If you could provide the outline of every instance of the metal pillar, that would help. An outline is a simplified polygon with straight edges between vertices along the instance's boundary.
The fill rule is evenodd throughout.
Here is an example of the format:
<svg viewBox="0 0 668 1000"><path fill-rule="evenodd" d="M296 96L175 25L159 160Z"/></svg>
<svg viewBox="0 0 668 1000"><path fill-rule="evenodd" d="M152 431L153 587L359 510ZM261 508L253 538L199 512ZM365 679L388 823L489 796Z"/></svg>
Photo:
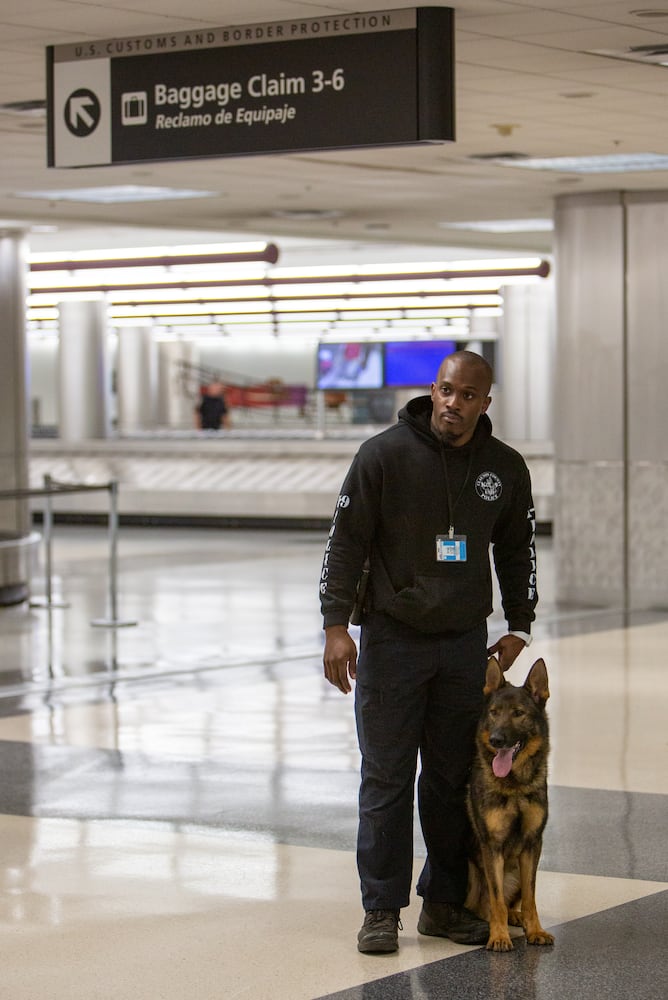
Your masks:
<svg viewBox="0 0 668 1000"><path fill-rule="evenodd" d="M0 489L19 490L28 488L28 448L29 426L28 403L28 371L26 357L27 245L23 232L0 230L0 346L2 361L0 368ZM28 598L32 553L40 537L30 535L30 511L28 498L18 498L0 503L0 606L20 603Z"/></svg>
<svg viewBox="0 0 668 1000"><path fill-rule="evenodd" d="M76 441L109 437L110 383L107 337L107 309L104 300L90 300L61 302L59 308L60 333L59 344L59 435L62 440Z"/></svg>

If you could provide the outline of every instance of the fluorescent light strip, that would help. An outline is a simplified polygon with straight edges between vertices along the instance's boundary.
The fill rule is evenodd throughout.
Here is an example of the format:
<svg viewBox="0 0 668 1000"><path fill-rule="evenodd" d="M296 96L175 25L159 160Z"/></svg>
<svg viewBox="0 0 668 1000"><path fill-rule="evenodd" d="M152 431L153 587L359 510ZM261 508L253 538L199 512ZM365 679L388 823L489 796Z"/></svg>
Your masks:
<svg viewBox="0 0 668 1000"><path fill-rule="evenodd" d="M543 262L541 258L533 256L518 258L499 258L479 260L398 263L394 264L329 267L319 266L310 268L284 267L273 268L271 274L272 278L297 278L305 279L321 276L324 282L328 276L350 276L352 281L356 276L368 278L377 275L380 281L385 275L389 281L403 275L434 280L442 277L444 272L455 273L456 277L476 276L476 272L494 270L502 276L504 271L529 270L539 269Z"/></svg>
<svg viewBox="0 0 668 1000"><path fill-rule="evenodd" d="M72 252L67 261L63 261L62 252L52 252L30 253L30 264L61 262L66 271L69 262L99 260L138 260L177 255L180 257L199 256L206 254L231 255L261 252L267 245L266 241L242 241L244 242L185 245L176 247L170 246L158 246L139 248L124 248L102 249Z"/></svg>
<svg viewBox="0 0 668 1000"><path fill-rule="evenodd" d="M33 282L29 301L39 304L54 302L69 298L81 298L104 295L107 301L121 303L197 301L259 301L265 299L285 303L303 300L340 298L361 299L417 297L433 298L478 295L494 296L500 294L503 285L532 283L544 279L527 277L506 277L501 281L489 278L459 279L456 284L450 281L397 282L341 283L326 285L316 285L277 287L263 280L245 285L214 281L209 284L178 282L167 276L156 282L143 282L136 288L127 282L112 286L100 286L93 283L75 286L56 286L47 284L51 276L36 276L43 284ZM96 278L87 276L90 283Z"/></svg>
<svg viewBox="0 0 668 1000"><path fill-rule="evenodd" d="M444 229L505 234L518 233L545 232L553 230L554 224L552 219L513 219L507 220L472 221L468 222L439 222L438 226Z"/></svg>
<svg viewBox="0 0 668 1000"><path fill-rule="evenodd" d="M523 169L544 170L581 174L598 174L655 171L668 171L668 155L649 153L639 154L614 154L593 156L540 158L532 157L512 160L501 157L497 159L489 159L485 161L505 166Z"/></svg>
<svg viewBox="0 0 668 1000"><path fill-rule="evenodd" d="M46 200L52 202L64 201L105 204L175 200L216 197L220 192L152 186L128 185L113 185L78 189L34 190L16 192L16 197L24 199Z"/></svg>
<svg viewBox="0 0 668 1000"><path fill-rule="evenodd" d="M446 318L467 321L474 309L481 315L500 316L500 286L505 284L538 281L549 273L549 264L537 257L510 258L416 265L403 263L386 266L288 268L248 267L247 262L230 265L226 258L277 250L272 244L255 242L141 250L89 251L64 261L56 254L34 255L29 313L30 323L51 323L58 315L58 303L66 298L103 297L108 304L111 324L158 322L181 329L215 322L228 328L287 330L306 329L309 324L320 332L327 327L358 322L370 328L385 329L392 324L417 330L443 323ZM113 284L99 285L105 265L113 271ZM211 256L219 256L225 264L224 277L221 281L221 268L210 268ZM62 285L54 284L54 278L62 275Z"/></svg>
<svg viewBox="0 0 668 1000"><path fill-rule="evenodd" d="M109 315L113 318L179 317L201 315L268 315L285 322L302 314L323 315L333 313L344 315L383 319L392 316L400 317L412 313L418 316L435 316L456 309L498 308L502 300L496 295L459 296L424 298L410 297L389 303L383 300L365 299L302 300L288 303L267 302L262 300L229 302L219 299L209 301L191 300L165 303L159 302L134 303L130 302L109 303ZM28 312L29 319L58 317L58 302L52 301L31 302Z"/></svg>

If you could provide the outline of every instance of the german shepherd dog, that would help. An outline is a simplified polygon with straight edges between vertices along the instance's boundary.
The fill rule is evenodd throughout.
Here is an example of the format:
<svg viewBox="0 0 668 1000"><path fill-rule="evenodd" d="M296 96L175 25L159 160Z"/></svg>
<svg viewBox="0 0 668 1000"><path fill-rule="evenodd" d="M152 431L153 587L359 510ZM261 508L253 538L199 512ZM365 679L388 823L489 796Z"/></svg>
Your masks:
<svg viewBox="0 0 668 1000"><path fill-rule="evenodd" d="M476 840L469 866L469 891L465 905L491 924L487 950L502 952L513 950L507 924L523 927L528 944L551 945L555 939L541 927L535 903L536 874L542 847L542 835L548 818L547 769L549 734L545 705L549 697L548 678L544 661L540 658L533 665L522 688L507 683L495 657L488 661L484 691L485 705L476 736L476 749L468 795L468 809Z"/></svg>

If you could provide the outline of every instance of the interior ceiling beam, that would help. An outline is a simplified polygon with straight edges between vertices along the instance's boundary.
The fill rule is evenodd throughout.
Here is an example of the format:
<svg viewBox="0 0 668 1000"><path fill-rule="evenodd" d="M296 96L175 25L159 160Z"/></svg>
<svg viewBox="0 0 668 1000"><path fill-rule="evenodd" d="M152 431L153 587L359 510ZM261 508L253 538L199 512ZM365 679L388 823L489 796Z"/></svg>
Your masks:
<svg viewBox="0 0 668 1000"><path fill-rule="evenodd" d="M279 250L275 244L270 243L257 250L240 251L225 253L203 254L184 254L92 260L46 261L48 262L30 262L30 271L35 272L102 270L113 268L158 267L171 267L185 265L209 265L239 263L263 263L276 264L279 258Z"/></svg>
<svg viewBox="0 0 668 1000"><path fill-rule="evenodd" d="M275 287L293 285L324 284L335 284L339 283L358 284L387 281L452 280L467 278L547 277L551 271L549 261L543 260L534 267L459 269L401 273L329 275L289 277L270 276L257 278L189 280L177 279L172 281L86 285L72 286L32 287L31 291L37 294L66 294L102 293L138 290L153 290L175 288L184 289L218 287Z"/></svg>

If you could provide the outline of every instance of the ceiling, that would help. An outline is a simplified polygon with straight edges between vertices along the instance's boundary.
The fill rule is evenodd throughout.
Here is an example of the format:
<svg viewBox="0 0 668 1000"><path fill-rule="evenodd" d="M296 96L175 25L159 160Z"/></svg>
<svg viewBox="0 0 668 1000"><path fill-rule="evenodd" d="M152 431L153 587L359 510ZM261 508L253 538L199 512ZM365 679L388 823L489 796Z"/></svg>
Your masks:
<svg viewBox="0 0 668 1000"><path fill-rule="evenodd" d="M32 227L31 246L48 249L152 242L157 229L165 242L222 239L228 234L257 234L280 245L316 240L315 248L343 241L352 245L395 244L550 253L550 232L503 235L444 229L443 224L494 220L551 218L555 195L609 189L659 189L668 186L668 176L663 171L586 175L527 170L477 159L492 154L521 153L539 157L623 153L668 153L668 67L589 53L592 49L623 52L637 46L668 45L668 0L455 0L455 12L457 141L440 145L230 158L68 170L46 168L46 119L0 109L0 224ZM403 2L268 0L104 0L2 0L0 7L0 105L45 99L45 46L74 42L403 7ZM195 188L217 193L205 198L105 206L19 197L20 192L112 185L132 184ZM57 226L56 233L39 233L44 226Z"/></svg>

